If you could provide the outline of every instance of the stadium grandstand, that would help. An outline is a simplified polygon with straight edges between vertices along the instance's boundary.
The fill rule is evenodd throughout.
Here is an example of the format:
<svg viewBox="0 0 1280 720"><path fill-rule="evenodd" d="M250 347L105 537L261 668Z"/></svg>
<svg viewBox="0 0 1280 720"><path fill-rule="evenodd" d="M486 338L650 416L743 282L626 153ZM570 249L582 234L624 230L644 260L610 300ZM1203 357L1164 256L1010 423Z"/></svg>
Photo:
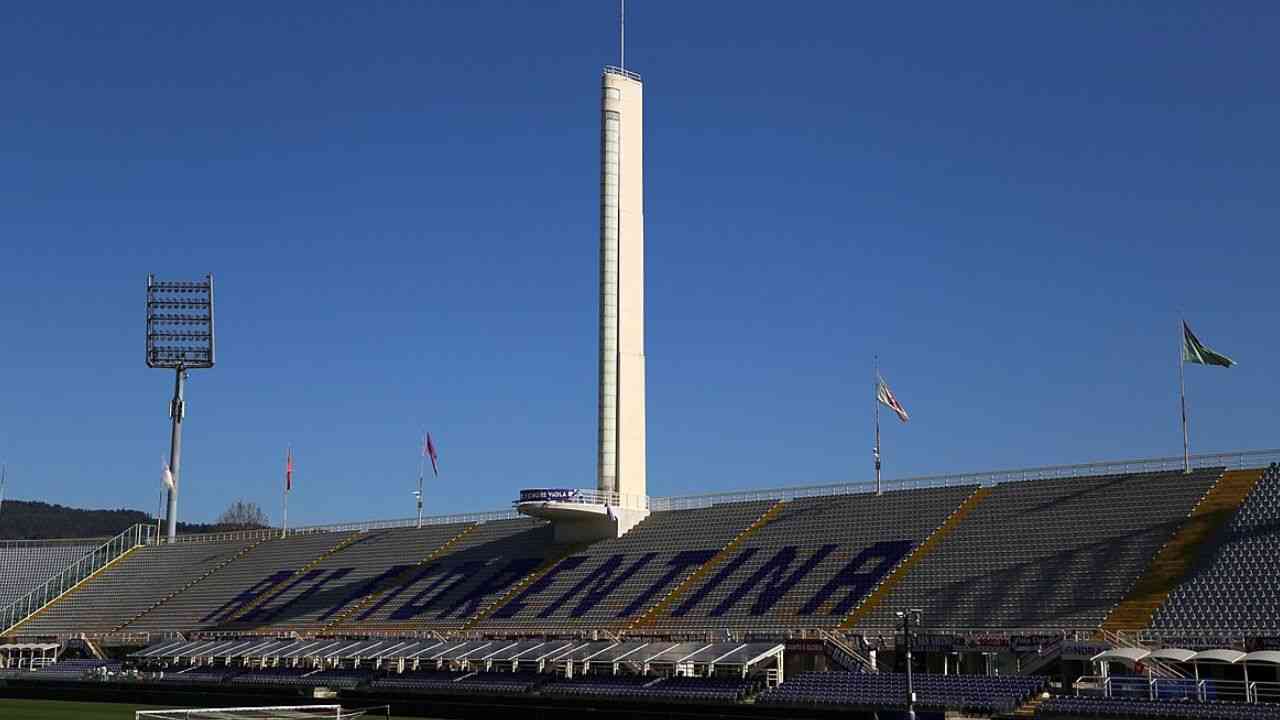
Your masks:
<svg viewBox="0 0 1280 720"><path fill-rule="evenodd" d="M905 709L910 692L919 714L961 712L976 716L1262 718L1280 714L1280 647L1276 599L1280 594L1280 450L1196 457L1192 473L1181 470L1181 458L923 478L887 484L809 487L648 500L650 513L622 536L564 543L550 521L512 511L348 525L181 535L171 542L149 525L100 541L10 543L3 547L0 659L8 682L35 687L117 687L242 698L246 693L285 698L321 692L363 703L466 705L484 697L586 708L595 704L732 706L766 718ZM904 613L917 623L903 634Z"/></svg>

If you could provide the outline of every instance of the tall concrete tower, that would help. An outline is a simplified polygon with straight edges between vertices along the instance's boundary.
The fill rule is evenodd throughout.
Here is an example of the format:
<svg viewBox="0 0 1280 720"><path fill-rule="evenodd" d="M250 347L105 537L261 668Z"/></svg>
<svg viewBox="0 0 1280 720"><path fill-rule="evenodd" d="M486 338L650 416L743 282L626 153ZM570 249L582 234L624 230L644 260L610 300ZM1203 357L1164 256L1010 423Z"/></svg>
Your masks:
<svg viewBox="0 0 1280 720"><path fill-rule="evenodd" d="M643 86L638 74L619 68L606 67L602 76L600 309L598 490L634 496L646 496L645 358L644 344L643 97Z"/></svg>

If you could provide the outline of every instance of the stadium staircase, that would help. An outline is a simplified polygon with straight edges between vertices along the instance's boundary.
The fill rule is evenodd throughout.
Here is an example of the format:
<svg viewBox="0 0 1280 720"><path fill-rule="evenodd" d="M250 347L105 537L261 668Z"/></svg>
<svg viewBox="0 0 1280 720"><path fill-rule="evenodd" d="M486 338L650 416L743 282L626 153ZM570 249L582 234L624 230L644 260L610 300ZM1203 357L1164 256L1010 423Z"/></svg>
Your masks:
<svg viewBox="0 0 1280 720"><path fill-rule="evenodd" d="M116 633L123 631L128 626L141 619L149 613L167 602L176 596L184 592L232 562L242 557L259 545L268 540L270 536L265 536L247 545L237 553L180 588L172 592L158 600L150 606L114 628L111 632Z"/></svg>
<svg viewBox="0 0 1280 720"><path fill-rule="evenodd" d="M151 540L152 526L139 524L132 527L87 553L56 575L51 577L38 587L0 610L0 637L9 636L18 628L120 561Z"/></svg>
<svg viewBox="0 0 1280 720"><path fill-rule="evenodd" d="M868 658L859 652L842 637L837 633L824 629L819 629L819 635L826 641L825 648L825 654L829 660L843 669L850 672L879 672L878 667Z"/></svg>
<svg viewBox="0 0 1280 720"><path fill-rule="evenodd" d="M421 559L415 564L394 577L390 578L361 599L341 611L319 631L322 633L332 631L337 627L364 610L376 601L386 592L400 583L407 580L409 576L423 566L449 553L462 540L478 528L478 524L473 523L467 526L443 544Z"/></svg>
<svg viewBox="0 0 1280 720"><path fill-rule="evenodd" d="M900 581L955 529L990 492L989 488L978 488L948 516L946 520L891 571L836 627L844 629L853 627L880 604Z"/></svg>
<svg viewBox="0 0 1280 720"><path fill-rule="evenodd" d="M242 619L248 616L264 604L273 600L288 588L293 580L304 576L322 561L340 551L362 537L364 531L355 531L350 534L286 578L265 590L237 611L234 615L222 623L227 626L233 626Z"/></svg>
<svg viewBox="0 0 1280 720"><path fill-rule="evenodd" d="M1040 694L1037 694L1005 717L1012 718L1035 718L1039 717L1039 708L1047 699Z"/></svg>
<svg viewBox="0 0 1280 720"><path fill-rule="evenodd" d="M659 601L625 626L625 631L633 631L650 623L669 609L686 592L728 558L750 536L773 520L785 505L785 501L779 499L763 513L751 524L731 539L711 558L670 591Z"/></svg>
<svg viewBox="0 0 1280 720"><path fill-rule="evenodd" d="M540 565L492 602L480 608L463 626L462 631L470 630L473 626L489 617L497 610L519 595L527 587L538 580L564 559L587 548L591 543L579 543L560 547L559 552L555 552Z"/></svg>
<svg viewBox="0 0 1280 720"><path fill-rule="evenodd" d="M1157 609L1191 571L1202 548L1230 519L1261 478L1263 470L1226 471L1193 509L1187 519L1156 555L1147 571L1138 580L1125 598L1115 606L1103 623L1102 629L1113 632L1135 631L1148 628Z"/></svg>

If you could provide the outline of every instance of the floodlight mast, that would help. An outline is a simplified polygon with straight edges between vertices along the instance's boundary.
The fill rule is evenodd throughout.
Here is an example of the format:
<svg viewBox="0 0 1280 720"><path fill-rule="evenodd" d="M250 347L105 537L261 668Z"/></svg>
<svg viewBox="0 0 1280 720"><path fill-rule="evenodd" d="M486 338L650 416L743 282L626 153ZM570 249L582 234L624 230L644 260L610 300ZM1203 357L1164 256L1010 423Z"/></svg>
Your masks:
<svg viewBox="0 0 1280 720"><path fill-rule="evenodd" d="M172 484L168 489L166 520L168 541L172 542L176 538L178 488L180 480L181 442L182 422L185 416L184 389L188 370L213 368L215 359L213 293L213 277L208 273L203 281L158 281L149 273L147 280L147 314L146 359L148 367L175 370L174 396L170 403L171 437L169 468Z"/></svg>

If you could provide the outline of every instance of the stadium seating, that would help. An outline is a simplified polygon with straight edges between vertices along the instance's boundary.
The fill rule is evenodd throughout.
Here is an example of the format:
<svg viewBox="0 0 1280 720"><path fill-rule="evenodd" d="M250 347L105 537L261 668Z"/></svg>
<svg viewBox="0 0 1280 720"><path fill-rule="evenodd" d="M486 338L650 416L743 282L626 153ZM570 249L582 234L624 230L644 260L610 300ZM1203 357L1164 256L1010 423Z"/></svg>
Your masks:
<svg viewBox="0 0 1280 720"><path fill-rule="evenodd" d="M1039 716L1046 718L1070 718L1074 719L1107 718L1143 720L1275 720L1280 714L1275 706L1229 702L1162 701L1089 697L1055 697L1045 702L1039 709Z"/></svg>
<svg viewBox="0 0 1280 720"><path fill-rule="evenodd" d="M905 608L922 608L926 625L937 628L1096 627L1145 570L1153 556L1220 476L1222 470L1202 470L1189 474L1170 472L1013 482L996 485L960 525L902 579L878 607L861 620L856 627L892 628L898 623L894 613Z"/></svg>
<svg viewBox="0 0 1280 720"><path fill-rule="evenodd" d="M391 675L373 680L370 687L376 690L383 690L403 692L434 692L450 688L455 681L469 673L465 671L417 671L396 675Z"/></svg>
<svg viewBox="0 0 1280 720"><path fill-rule="evenodd" d="M882 673L807 672L789 678L783 683L762 693L757 704L802 707L902 708L906 706L907 681L906 674ZM962 675L921 674L914 674L912 686L917 695L917 707L922 709L963 711L990 714L1010 712L1045 688L1045 679L1036 677L993 677Z"/></svg>
<svg viewBox="0 0 1280 720"><path fill-rule="evenodd" d="M659 677L636 675L589 675L571 680L561 679L546 683L539 688L540 694L555 697L588 699L611 698L636 701L659 702L701 702L734 703L741 701L759 687L759 682L751 679L735 678Z"/></svg>
<svg viewBox="0 0 1280 720"><path fill-rule="evenodd" d="M196 666L185 670L165 672L152 679L156 681L177 685L205 685L220 684L228 680L239 672L239 669L222 666Z"/></svg>
<svg viewBox="0 0 1280 720"><path fill-rule="evenodd" d="M387 632L424 629L459 630L481 609L530 572L562 551L555 543L551 526L544 521L522 518L484 522L462 538L442 556L395 578L391 587L346 619L341 628L351 630ZM347 595L334 591L335 602L346 602Z"/></svg>
<svg viewBox="0 0 1280 720"><path fill-rule="evenodd" d="M242 556L130 623L125 629L130 632L181 631L216 628L235 619L277 588L286 587L294 579L294 573L331 548L354 537L354 533L314 533L265 540L258 543Z"/></svg>
<svg viewBox="0 0 1280 720"><path fill-rule="evenodd" d="M247 541L211 543L192 542L138 548L21 626L20 631L24 636L35 636L112 631L168 594L179 589L232 557L246 546Z"/></svg>
<svg viewBox="0 0 1280 720"><path fill-rule="evenodd" d="M653 619L650 626L663 628L718 627L747 628L759 626L831 626L839 623L865 594L928 536L978 487L959 486L888 492L880 496L870 493L801 498L785 503L780 512L737 547L723 563L691 587L661 616Z"/></svg>
<svg viewBox="0 0 1280 720"><path fill-rule="evenodd" d="M526 693L551 677L534 673L520 673L449 671L426 671L387 676L374 681L370 686L375 689L414 693L449 694L509 695Z"/></svg>
<svg viewBox="0 0 1280 720"><path fill-rule="evenodd" d="M51 577L60 573L71 564L103 543L105 538L73 541L25 541L7 542L0 544L0 606L7 605L35 588Z"/></svg>
<svg viewBox="0 0 1280 720"><path fill-rule="evenodd" d="M588 675L570 680L564 679L555 680L542 686L540 693L548 696L572 698L612 698L634 700L645 696L644 687L659 682L658 678L639 675Z"/></svg>
<svg viewBox="0 0 1280 720"><path fill-rule="evenodd" d="M659 601L663 592L674 587L768 509L772 501L717 505L705 508L654 512L622 537L599 542L557 564L554 568L478 625L478 629L521 628L554 630L613 625Z"/></svg>
<svg viewBox="0 0 1280 720"><path fill-rule="evenodd" d="M117 661L108 661L93 659L74 659L55 662L34 672L40 680L65 680L72 681L84 679L100 673L119 673L122 664Z"/></svg>
<svg viewBox="0 0 1280 720"><path fill-rule="evenodd" d="M1152 628L1165 630L1192 628L1207 630L1233 630L1273 634L1280 629L1280 467L1273 465L1267 470L1226 527L1204 550L1189 576L1170 593L1153 617Z"/></svg>
<svg viewBox="0 0 1280 720"><path fill-rule="evenodd" d="M313 565L309 571L316 574L317 581L299 583L283 591L264 606L264 612L256 617L256 622L301 629L319 629L346 606L371 590L371 584L383 580L388 573L413 564L432 553L471 525L457 523L413 528L369 531L351 543Z"/></svg>

